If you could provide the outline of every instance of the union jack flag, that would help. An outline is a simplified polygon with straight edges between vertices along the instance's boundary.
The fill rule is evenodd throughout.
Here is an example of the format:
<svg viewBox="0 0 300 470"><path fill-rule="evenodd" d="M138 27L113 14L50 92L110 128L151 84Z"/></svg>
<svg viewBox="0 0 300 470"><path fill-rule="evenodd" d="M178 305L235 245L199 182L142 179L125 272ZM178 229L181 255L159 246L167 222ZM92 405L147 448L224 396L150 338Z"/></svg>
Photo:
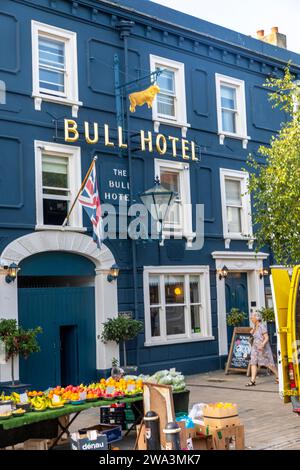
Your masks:
<svg viewBox="0 0 300 470"><path fill-rule="evenodd" d="M79 197L79 202L84 208L88 215L91 220L93 227L93 239L96 243L99 249L101 248L101 244L103 237L103 232L102 215L99 195L97 182L96 171L95 164Z"/></svg>

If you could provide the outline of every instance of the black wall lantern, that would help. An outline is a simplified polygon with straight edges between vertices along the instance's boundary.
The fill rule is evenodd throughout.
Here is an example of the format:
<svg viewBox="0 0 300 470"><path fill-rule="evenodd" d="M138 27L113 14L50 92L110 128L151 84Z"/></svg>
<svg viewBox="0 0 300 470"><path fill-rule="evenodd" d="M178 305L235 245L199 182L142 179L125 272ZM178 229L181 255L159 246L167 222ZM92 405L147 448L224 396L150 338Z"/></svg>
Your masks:
<svg viewBox="0 0 300 470"><path fill-rule="evenodd" d="M226 279L228 275L228 268L224 265L223 267L218 269L219 279L219 280Z"/></svg>
<svg viewBox="0 0 300 470"><path fill-rule="evenodd" d="M271 275L270 274L270 270L267 268L262 268L259 272L259 278L261 279L265 276Z"/></svg>
<svg viewBox="0 0 300 470"><path fill-rule="evenodd" d="M20 269L17 265L18 264L12 263L11 265L7 267L7 274L5 278L5 281L8 283L14 282L17 276L17 274Z"/></svg>
<svg viewBox="0 0 300 470"><path fill-rule="evenodd" d="M117 264L113 264L110 269L110 271L107 277L108 282L111 282L117 279L119 274L119 268Z"/></svg>

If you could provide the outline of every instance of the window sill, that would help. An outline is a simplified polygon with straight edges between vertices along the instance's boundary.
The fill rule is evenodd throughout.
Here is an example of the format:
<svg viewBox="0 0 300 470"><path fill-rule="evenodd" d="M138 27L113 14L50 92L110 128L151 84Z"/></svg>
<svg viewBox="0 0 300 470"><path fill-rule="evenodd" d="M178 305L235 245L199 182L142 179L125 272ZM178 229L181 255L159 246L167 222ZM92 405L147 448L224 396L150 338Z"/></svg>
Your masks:
<svg viewBox="0 0 300 470"><path fill-rule="evenodd" d="M189 247L191 247L193 241L196 236L196 233L194 232L173 231L164 230L162 236L162 240L161 244L163 247L165 239L166 240L173 239L177 239L179 240L183 238L186 239L188 248Z"/></svg>
<svg viewBox="0 0 300 470"><path fill-rule="evenodd" d="M252 249L253 247L254 240L252 236L245 236L238 234L226 234L228 235L224 235L225 244L225 248L228 249L230 248L230 244L231 240L246 241L249 249Z"/></svg>
<svg viewBox="0 0 300 470"><path fill-rule="evenodd" d="M159 131L160 124L163 124L168 125L173 127L177 127L181 128L183 138L186 138L188 128L192 127L191 126L189 123L185 123L174 120L175 121L162 118L158 118L154 119L154 132L156 133L160 132Z"/></svg>
<svg viewBox="0 0 300 470"><path fill-rule="evenodd" d="M62 232L66 231L71 232L79 232L83 233L87 231L87 228L85 227L76 227L66 226L46 225L36 225L35 228L36 231L58 231Z"/></svg>
<svg viewBox="0 0 300 470"><path fill-rule="evenodd" d="M145 347L149 347L166 345L177 344L194 342L209 341L215 340L215 336L210 336L202 337L204 336L200 336L198 337L182 338L174 339L167 341L163 340L159 342L155 342L147 341L144 344Z"/></svg>
<svg viewBox="0 0 300 470"><path fill-rule="evenodd" d="M243 149L247 149L248 141L251 140L251 137L249 136L240 135L228 132L226 132L220 131L222 132L218 132L219 137L219 141L220 145L224 145L225 137L236 139L242 141L242 145Z"/></svg>
<svg viewBox="0 0 300 470"><path fill-rule="evenodd" d="M59 104L68 105L72 107L72 117L78 118L78 114L79 106L81 106L84 104L80 101L74 100L68 98L64 98L52 95L36 94L33 93L32 96L34 99L34 106L35 110L40 111L41 111L41 109L42 101L51 102Z"/></svg>

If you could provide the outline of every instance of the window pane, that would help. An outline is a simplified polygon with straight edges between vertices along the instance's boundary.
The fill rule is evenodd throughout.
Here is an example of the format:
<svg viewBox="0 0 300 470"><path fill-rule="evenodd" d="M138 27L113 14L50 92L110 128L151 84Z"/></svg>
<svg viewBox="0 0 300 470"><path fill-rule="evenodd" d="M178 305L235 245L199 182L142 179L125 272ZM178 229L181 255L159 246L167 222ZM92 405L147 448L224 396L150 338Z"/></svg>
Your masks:
<svg viewBox="0 0 300 470"><path fill-rule="evenodd" d="M198 303L200 302L199 293L199 276L190 276L190 302L193 303Z"/></svg>
<svg viewBox="0 0 300 470"><path fill-rule="evenodd" d="M181 212L181 207L180 203L175 201L172 205L168 212L164 222L171 225L179 225L181 224L181 220L180 216Z"/></svg>
<svg viewBox="0 0 300 470"><path fill-rule="evenodd" d="M191 327L192 333L199 333L201 332L200 319L200 306L193 305L195 306L191 306Z"/></svg>
<svg viewBox="0 0 300 470"><path fill-rule="evenodd" d="M240 208L232 207L227 207L227 216L228 232L235 233L241 233L241 210Z"/></svg>
<svg viewBox="0 0 300 470"><path fill-rule="evenodd" d="M159 115L164 115L168 116L175 117L175 98L172 96L170 96L159 94L157 96L157 110Z"/></svg>
<svg viewBox="0 0 300 470"><path fill-rule="evenodd" d="M179 172L172 172L161 168L160 173L160 181L161 183L165 188L175 192L178 193L180 192L180 186L179 182L180 180L179 176Z"/></svg>
<svg viewBox="0 0 300 470"><path fill-rule="evenodd" d="M40 78L39 82L39 86L46 89L63 93L64 91L64 72L56 71L40 68L39 77Z"/></svg>
<svg viewBox="0 0 300 470"><path fill-rule="evenodd" d="M150 276L149 281L150 302L150 305L153 305L160 304L160 299L159 280L159 276Z"/></svg>
<svg viewBox="0 0 300 470"><path fill-rule="evenodd" d="M166 304L169 304L184 303L184 276L178 276L166 275L165 278L165 298Z"/></svg>
<svg viewBox="0 0 300 470"><path fill-rule="evenodd" d="M62 225L67 215L68 207L68 201L67 201L44 199L43 202L43 219L45 225Z"/></svg>
<svg viewBox="0 0 300 470"><path fill-rule="evenodd" d="M42 182L43 186L62 188L68 188L68 157L53 157L45 155L42 158Z"/></svg>
<svg viewBox="0 0 300 470"><path fill-rule="evenodd" d="M180 307L173 306L171 307L166 307L166 323L167 335L185 334L185 331L184 306L178 306Z"/></svg>
<svg viewBox="0 0 300 470"><path fill-rule="evenodd" d="M171 70L164 69L164 71L159 75L157 79L157 83L160 88L161 92L165 92L168 94L174 94L175 92L175 72ZM156 70L161 70L161 67L156 67Z"/></svg>
<svg viewBox="0 0 300 470"><path fill-rule="evenodd" d="M221 107L223 108L227 108L231 109L236 110L236 89L231 87L228 87L223 85L222 87L221 85Z"/></svg>
<svg viewBox="0 0 300 470"><path fill-rule="evenodd" d="M39 86L46 89L63 93L65 90L65 76L64 72L65 66L65 46L64 42L58 41L43 37L39 37Z"/></svg>
<svg viewBox="0 0 300 470"><path fill-rule="evenodd" d="M237 180L226 179L225 182L226 204L232 204L241 205L241 182Z"/></svg>
<svg viewBox="0 0 300 470"><path fill-rule="evenodd" d="M155 307L150 309L151 321L151 336L154 337L156 336L160 336L160 330L159 311L159 307Z"/></svg>
<svg viewBox="0 0 300 470"><path fill-rule="evenodd" d="M224 110L222 110L222 130L227 132L236 133L236 112L232 111Z"/></svg>
<svg viewBox="0 0 300 470"><path fill-rule="evenodd" d="M39 61L40 65L44 65L51 66L62 69L64 68L65 56L65 46L64 42L42 37L39 37Z"/></svg>

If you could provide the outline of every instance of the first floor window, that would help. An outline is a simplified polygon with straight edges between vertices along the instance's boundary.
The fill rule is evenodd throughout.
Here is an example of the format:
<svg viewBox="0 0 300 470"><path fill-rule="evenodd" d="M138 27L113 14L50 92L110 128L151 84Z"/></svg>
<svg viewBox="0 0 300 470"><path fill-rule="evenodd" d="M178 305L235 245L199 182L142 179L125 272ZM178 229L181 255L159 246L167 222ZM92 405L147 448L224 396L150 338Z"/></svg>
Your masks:
<svg viewBox="0 0 300 470"><path fill-rule="evenodd" d="M61 145L49 142L45 142L35 141L36 190L37 222L37 227L61 226L65 219L72 203L80 187L81 181L81 172L80 149L77 147L70 147L66 145ZM82 227L82 209L78 203L74 208L68 224L74 227Z"/></svg>
<svg viewBox="0 0 300 470"><path fill-rule="evenodd" d="M69 166L68 157L43 154L42 157L42 179L43 201L43 223L46 225L62 225L67 215L70 204L69 172Z"/></svg>
<svg viewBox="0 0 300 470"><path fill-rule="evenodd" d="M245 237L252 237L251 206L250 196L247 190L247 185L248 175L246 172L227 169L220 169L221 187L222 212L223 216L223 228L224 238L233 239L239 239Z"/></svg>
<svg viewBox="0 0 300 470"><path fill-rule="evenodd" d="M47 93L56 94L61 96L65 96L65 76L66 72L65 63L65 42L56 40L40 35L38 39L39 57L39 83L40 91Z"/></svg>
<svg viewBox="0 0 300 470"><path fill-rule="evenodd" d="M188 338L194 339L211 335L210 312L209 289L208 270L194 273L173 273L167 270L163 273L149 272L145 267L145 287L146 291L145 300L149 299L149 305L146 305L146 331L147 343L155 343L172 341Z"/></svg>

